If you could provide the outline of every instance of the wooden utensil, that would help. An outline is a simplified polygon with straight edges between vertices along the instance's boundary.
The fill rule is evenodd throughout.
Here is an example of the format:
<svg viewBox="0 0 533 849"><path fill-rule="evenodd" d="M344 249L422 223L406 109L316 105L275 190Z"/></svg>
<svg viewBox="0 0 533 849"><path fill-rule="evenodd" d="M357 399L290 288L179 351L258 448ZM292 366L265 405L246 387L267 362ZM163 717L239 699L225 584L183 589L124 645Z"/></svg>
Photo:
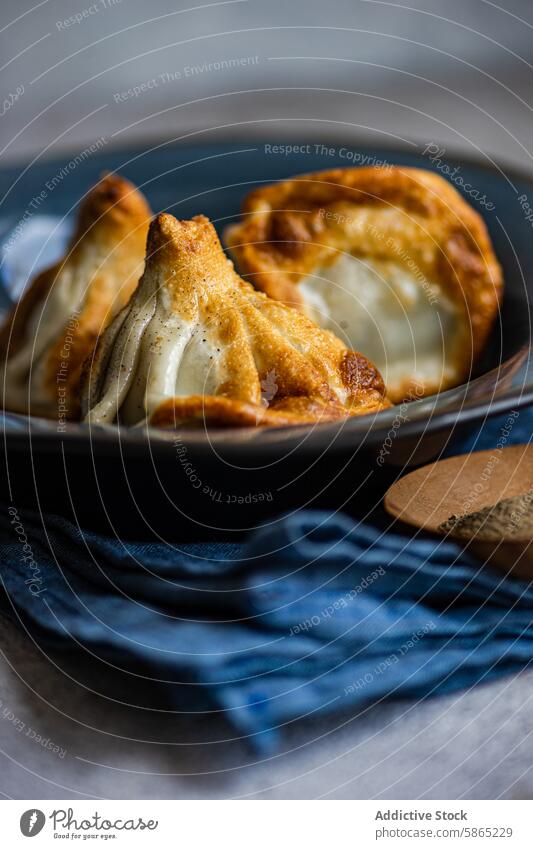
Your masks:
<svg viewBox="0 0 533 849"><path fill-rule="evenodd" d="M384 503L386 510L398 520L429 532L440 533L439 526L453 515L460 516L478 511L505 498L524 495L533 491L533 445L518 445L505 448L499 448L453 457L427 465L406 475L390 487L385 496ZM530 535L519 536L515 533L512 537L503 536L497 541L455 539L467 547L469 551L484 562L529 580L533 579L533 545Z"/></svg>

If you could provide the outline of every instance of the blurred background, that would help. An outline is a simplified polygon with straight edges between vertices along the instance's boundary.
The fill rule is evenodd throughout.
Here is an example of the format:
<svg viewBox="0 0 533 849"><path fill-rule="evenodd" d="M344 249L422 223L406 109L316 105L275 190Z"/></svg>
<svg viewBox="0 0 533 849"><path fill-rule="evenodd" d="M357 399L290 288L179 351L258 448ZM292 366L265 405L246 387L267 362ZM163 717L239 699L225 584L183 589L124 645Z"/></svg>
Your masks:
<svg viewBox="0 0 533 849"><path fill-rule="evenodd" d="M459 153L533 170L530 139L532 126L533 4L530 0L405 0L328 0L319 4L301 0L227 0L208 3L164 0L3 0L0 13L0 52L2 73L1 162L8 164L75 153L98 140L108 149L151 145L163 139L194 141L298 138L304 141L345 141L418 148L439 142L450 155Z"/></svg>

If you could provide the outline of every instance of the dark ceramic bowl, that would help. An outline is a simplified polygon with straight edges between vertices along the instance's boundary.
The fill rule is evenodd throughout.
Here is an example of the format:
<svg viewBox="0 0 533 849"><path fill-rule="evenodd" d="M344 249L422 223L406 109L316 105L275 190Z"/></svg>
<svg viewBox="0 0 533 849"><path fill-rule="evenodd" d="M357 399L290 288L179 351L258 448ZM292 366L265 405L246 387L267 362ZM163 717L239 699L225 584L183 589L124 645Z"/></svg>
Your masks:
<svg viewBox="0 0 533 849"><path fill-rule="evenodd" d="M524 210L524 194L533 206L533 184L524 177L470 163L447 161L452 168L459 165L461 176L495 207L489 212L481 208L506 276L504 303L482 363L467 385L381 413L331 424L302 428L206 431L176 433L68 425L65 433L58 433L56 423L8 414L4 415L4 461L8 484L3 497L11 495L16 502L74 514L79 521L99 528L111 523L118 533L132 537L153 534L200 537L248 528L282 512L304 506L359 509L371 506L402 469L435 459L449 441L482 419L533 403L533 382L529 367L533 265L533 227ZM40 212L60 214L73 207L102 170L118 171L142 188L155 210L165 209L184 219L202 211L221 229L238 215L241 199L253 186L303 172L346 165L346 159L305 154L280 157L265 153L265 146L224 145L191 147L162 145L149 151L102 154L89 159L72 173L61 188L49 194ZM59 163L32 166L21 174L13 169L0 171L4 218L16 224L37 188L62 167ZM396 164L433 168L428 158L393 151L356 149L360 152Z"/></svg>

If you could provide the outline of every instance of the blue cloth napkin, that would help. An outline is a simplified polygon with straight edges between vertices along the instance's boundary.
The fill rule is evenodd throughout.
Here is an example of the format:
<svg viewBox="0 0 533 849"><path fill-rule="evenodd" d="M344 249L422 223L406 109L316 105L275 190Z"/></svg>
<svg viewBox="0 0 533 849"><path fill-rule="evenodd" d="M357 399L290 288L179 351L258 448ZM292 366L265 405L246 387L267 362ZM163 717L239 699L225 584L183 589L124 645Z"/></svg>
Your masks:
<svg viewBox="0 0 533 849"><path fill-rule="evenodd" d="M350 710L391 697L421 698L466 687L523 669L533 658L533 590L524 583L495 574L464 556L455 544L382 532L342 514L307 511L285 517L270 530L255 531L244 544L175 545L123 542L82 531L60 517L39 515L5 506L0 509L0 570L4 592L0 599L2 610L17 621L45 651L72 650L130 678L141 692L156 686L167 708L188 712L223 711L232 724L259 748L275 744L276 732L286 722L336 710Z"/></svg>
<svg viewBox="0 0 533 849"><path fill-rule="evenodd" d="M0 507L0 609L18 623L42 649L63 657L92 658L92 689L107 694L106 673L130 685L129 702L144 704L148 693L157 694L157 706L191 714L219 711L258 748L274 746L281 725L333 711L356 711L366 705L391 697L423 698L463 688L525 668L533 658L533 590L525 583L504 577L471 560L454 544L418 536L404 537L366 525L347 515L305 511L283 518L269 528L255 532L242 544L171 545L123 542L80 530L61 517L37 515L8 504ZM521 411L508 427L508 416L483 425L449 453L531 441L533 414Z"/></svg>

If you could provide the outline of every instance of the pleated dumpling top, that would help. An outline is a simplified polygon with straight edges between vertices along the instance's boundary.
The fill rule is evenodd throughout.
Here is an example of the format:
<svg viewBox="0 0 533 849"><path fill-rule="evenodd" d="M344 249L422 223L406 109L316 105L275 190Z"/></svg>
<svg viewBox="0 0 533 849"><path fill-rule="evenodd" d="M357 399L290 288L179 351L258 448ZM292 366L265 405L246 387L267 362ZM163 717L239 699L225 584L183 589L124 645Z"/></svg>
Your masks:
<svg viewBox="0 0 533 849"><path fill-rule="evenodd" d="M168 428L200 421L222 426L273 426L314 423L377 411L388 405L380 373L365 357L349 349L332 333L319 329L307 316L261 293L240 278L222 248L213 225L203 215L183 222L166 213L155 217L149 231L145 271L131 300L102 336L93 357L86 362L82 404L88 421L94 424L149 424Z"/></svg>

